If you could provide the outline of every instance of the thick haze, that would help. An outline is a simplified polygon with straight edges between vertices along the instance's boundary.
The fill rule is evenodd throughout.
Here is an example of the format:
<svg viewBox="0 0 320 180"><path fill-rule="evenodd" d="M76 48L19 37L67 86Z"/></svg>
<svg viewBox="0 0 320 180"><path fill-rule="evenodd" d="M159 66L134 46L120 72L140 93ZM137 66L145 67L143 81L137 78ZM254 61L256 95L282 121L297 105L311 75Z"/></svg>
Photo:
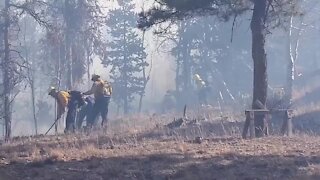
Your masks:
<svg viewBox="0 0 320 180"><path fill-rule="evenodd" d="M226 98L226 89L230 90L231 94L235 97L235 102L225 102L233 106L239 106L239 97L244 94L252 94L252 73L251 42L250 19L251 14L237 18L233 33L232 32L232 22L221 23L212 18L197 18L198 22L206 22L218 25L217 33L214 32L216 40L213 45L207 45L206 48L218 54L220 50L224 52L224 55L213 55L221 77L216 76L211 86L215 90L221 91ZM296 94L298 92L303 93L306 88L310 92L319 85L314 75L307 76L320 69L320 4L316 0L314 4L309 1L302 3L305 11L303 17L294 17L293 24L294 28L291 43L294 44L299 40L299 45L297 50L298 56L296 63L296 72L303 74L297 78L295 84ZM150 65L147 70L148 75L150 71L150 80L147 85L143 108L143 112L160 112L159 110L163 97L167 90L175 90L175 83L176 57L170 51L176 45L170 40L160 46L164 39L153 34L154 29L150 29L146 33L144 44L147 52L147 60ZM269 93L272 93L272 88L284 87L286 83L286 75L288 58L288 32L284 28L280 27L272 30L267 37L267 57L268 61ZM34 133L30 94L30 88L22 85L20 94L16 98L13 109L13 118L12 127L13 135L28 135ZM51 82L47 79L41 80L41 78L37 80L36 99L47 102L51 107L46 117L44 116L38 118L39 124L39 132L43 134L54 120L54 100L46 94ZM108 70L101 65L101 62L97 56L90 68L91 73L101 74L106 79L110 78ZM34 38L34 42L38 41L44 34L43 29L37 26L37 32L26 36L29 38ZM198 37L205 29L200 30L194 27L190 27L190 33L184 36L189 38ZM83 84L78 85L79 90L84 91L91 86L91 82L84 78ZM105 14L108 15L108 9L112 9L117 6L116 1L112 3L103 3ZM27 29L26 32L34 30L22 20L20 22L21 29ZM116 109L114 103L110 104L111 111L110 118L114 118ZM137 2L136 13L142 9L143 2ZM36 73L37 77L47 76L40 71ZM133 103L135 111L137 111L138 99ZM106 40L112 37L108 34L104 34ZM226 87L219 82L226 82ZM194 69L191 73L197 73L198 71ZM247 107L240 107L239 112L242 110ZM319 99L312 98L317 103ZM18 35L22 40L22 34ZM141 31L137 30L141 36Z"/></svg>

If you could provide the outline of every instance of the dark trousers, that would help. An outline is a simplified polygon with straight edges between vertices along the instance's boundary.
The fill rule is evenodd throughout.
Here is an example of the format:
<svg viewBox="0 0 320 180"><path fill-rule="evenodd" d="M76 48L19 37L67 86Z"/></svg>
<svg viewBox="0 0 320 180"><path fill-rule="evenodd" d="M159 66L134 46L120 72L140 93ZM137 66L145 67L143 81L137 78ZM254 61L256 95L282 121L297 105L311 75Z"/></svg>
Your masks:
<svg viewBox="0 0 320 180"><path fill-rule="evenodd" d="M102 125L103 127L104 123L107 123L108 107L110 101L110 97L108 96L102 96L102 97L95 99L95 103L94 103L92 111L90 115L89 121L87 122L89 126L91 126L95 123L95 119L96 121L98 115L101 114L102 120Z"/></svg>
<svg viewBox="0 0 320 180"><path fill-rule="evenodd" d="M206 104L208 104L207 101L207 92L205 88L201 88L198 93L198 96L200 104L208 105Z"/></svg>
<svg viewBox="0 0 320 180"><path fill-rule="evenodd" d="M64 131L74 131L75 129L75 123L77 111L77 102L73 102L71 101L68 105L68 110L66 120L66 130Z"/></svg>
<svg viewBox="0 0 320 180"><path fill-rule="evenodd" d="M81 93L80 91L70 91L69 93L71 97L70 98L68 105L68 110L66 120L66 127L65 131L73 131L75 130L75 126L77 113L77 108L82 106L85 103Z"/></svg>
<svg viewBox="0 0 320 180"><path fill-rule="evenodd" d="M77 128L80 129L82 125L85 118L86 118L87 122L87 124L90 122L88 122L93 109L93 103L87 103L86 105L81 108L78 114L77 123Z"/></svg>

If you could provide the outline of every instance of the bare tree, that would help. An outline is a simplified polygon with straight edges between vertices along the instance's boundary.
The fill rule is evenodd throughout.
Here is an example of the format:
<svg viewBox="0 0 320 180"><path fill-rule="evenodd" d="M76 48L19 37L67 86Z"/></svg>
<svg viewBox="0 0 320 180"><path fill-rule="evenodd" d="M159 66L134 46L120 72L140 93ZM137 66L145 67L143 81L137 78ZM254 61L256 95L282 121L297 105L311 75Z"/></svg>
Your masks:
<svg viewBox="0 0 320 180"><path fill-rule="evenodd" d="M30 58L31 54L29 51L30 51L30 47L28 47L26 37L27 33L27 27L28 19L25 19L24 22L24 31L23 38L25 49L25 59L29 66L27 69L27 83L29 84L31 91L31 97L32 111L34 122L35 130L35 134L38 135L38 125L36 111L36 105L35 100L36 102L35 85L35 79L36 81L35 74L35 62L31 62ZM33 40L34 42L34 39L30 40L32 41Z"/></svg>
<svg viewBox="0 0 320 180"><path fill-rule="evenodd" d="M138 112L141 113L142 109L143 98L145 94L144 89L145 91L148 81L150 80L151 68L153 67L150 67L150 70L148 76L146 73L146 68L147 67L143 66L142 71L143 87L144 90L140 92L139 95L140 95L139 102ZM145 41L145 31L143 31L142 44L143 47L145 47L144 43ZM146 59L142 59L141 61L145 63L146 63Z"/></svg>
<svg viewBox="0 0 320 180"><path fill-rule="evenodd" d="M5 0L4 15L4 25L3 29L4 39L3 38L4 46L4 56L2 69L3 75L3 83L4 87L3 92L4 112L5 128L5 140L8 141L11 136L11 121L12 115L10 102L12 90L13 89L9 86L12 84L11 79L12 81L12 77L10 77L10 52L9 37L10 17L9 12L10 4L10 0Z"/></svg>
<svg viewBox="0 0 320 180"><path fill-rule="evenodd" d="M287 32L287 57L288 61L287 68L287 82L285 90L285 105L290 108L292 106L293 100L293 91L295 76L296 76L295 67L296 61L298 60L299 54L299 50L301 38L302 35L307 28L313 28L313 23L307 22L306 21L307 17L310 16L314 16L314 15L313 11L317 11L318 10L314 8L319 4L319 1L308 1L304 0L301 4L301 8L304 14L304 16L299 16L297 17L295 22L294 13L291 12L288 28L286 28Z"/></svg>
<svg viewBox="0 0 320 180"><path fill-rule="evenodd" d="M292 40L293 22L293 16L291 16L290 19L290 26L288 32L287 52L288 52L287 78L287 84L285 89L286 97L286 104L289 108L291 106L292 102L292 98L293 84L295 77L295 59L292 44ZM299 41L297 41L297 44L299 44Z"/></svg>
<svg viewBox="0 0 320 180"><path fill-rule="evenodd" d="M12 28L18 26L18 20L21 15L26 14L30 16L40 24L43 25L47 25L45 20L43 18L42 14L38 12L38 7L39 7L45 4L41 1L33 1L31 2L27 1L23 3L17 2L10 0L5 0L3 11L3 19L4 23L2 31L3 35L3 39L2 39L4 50L4 57L1 64L2 64L1 69L3 76L3 94L4 111L3 111L5 123L5 140L8 141L11 136L12 107L12 104L15 98L20 91L18 89L15 93L15 88L23 81L21 80L26 78L24 71L28 67L25 59L21 56L20 52L13 47L14 43L13 37L17 35L13 34L19 32L19 28ZM23 62L19 62L20 59Z"/></svg>

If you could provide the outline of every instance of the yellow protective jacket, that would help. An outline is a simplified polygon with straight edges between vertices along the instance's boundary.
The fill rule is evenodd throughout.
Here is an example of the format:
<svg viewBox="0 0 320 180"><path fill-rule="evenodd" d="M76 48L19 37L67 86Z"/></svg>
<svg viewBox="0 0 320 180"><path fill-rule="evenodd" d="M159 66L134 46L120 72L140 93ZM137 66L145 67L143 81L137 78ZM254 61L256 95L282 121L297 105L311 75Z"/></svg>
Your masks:
<svg viewBox="0 0 320 180"><path fill-rule="evenodd" d="M95 94L94 95L94 97L97 98L105 96L111 96L112 92L112 88L111 84L106 81L104 81L100 79L99 79L95 82L94 82L90 90L82 94L87 95Z"/></svg>
<svg viewBox="0 0 320 180"><path fill-rule="evenodd" d="M197 87L200 89L204 87L205 87L206 84L205 83L203 80L199 80L201 81L196 81Z"/></svg>
<svg viewBox="0 0 320 180"><path fill-rule="evenodd" d="M195 75L195 79L194 77L197 86L199 90L200 89L202 88L205 87L206 84L205 83L198 74L196 77Z"/></svg>
<svg viewBox="0 0 320 180"><path fill-rule="evenodd" d="M59 91L56 98L57 102L57 117L58 119L61 118L62 114L64 114L65 111L69 101L70 96L69 92L65 91Z"/></svg>

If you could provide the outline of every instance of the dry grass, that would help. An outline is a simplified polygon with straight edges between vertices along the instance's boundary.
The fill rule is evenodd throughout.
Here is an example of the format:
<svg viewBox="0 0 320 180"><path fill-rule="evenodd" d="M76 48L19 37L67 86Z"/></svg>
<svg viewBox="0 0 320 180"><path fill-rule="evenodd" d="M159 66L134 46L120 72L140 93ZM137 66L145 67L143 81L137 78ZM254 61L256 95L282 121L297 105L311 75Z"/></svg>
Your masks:
<svg viewBox="0 0 320 180"><path fill-rule="evenodd" d="M242 140L236 137L222 138L211 138L204 141L200 144L192 143L192 141L172 140L148 140L126 143L119 141L101 143L93 143L97 137L88 138L85 142L79 141L69 144L64 140L52 140L54 143L47 143L48 139L37 138L29 140L24 146L17 142L11 144L3 145L0 150L1 159L0 177L10 177L10 179L111 179L302 179L319 178L320 162L320 152L319 137L301 136L292 138L278 137L273 137L251 140Z"/></svg>
<svg viewBox="0 0 320 180"><path fill-rule="evenodd" d="M0 180L14 179L55 180L71 180L134 179L320 179L320 136L301 135L290 138L274 136L251 140L244 140L239 138L241 133L243 116L231 114L221 117L220 113L216 114L205 111L189 113L188 118L199 117L200 121L193 124L175 129L163 128L163 125L173 120L174 117L181 117L181 115L174 114L166 115L134 116L130 118L119 118L110 122L110 126L107 133L103 130L98 130L89 134L79 133L68 135L25 137L15 138L11 143L0 145ZM200 144L194 139L198 137L204 137Z"/></svg>

